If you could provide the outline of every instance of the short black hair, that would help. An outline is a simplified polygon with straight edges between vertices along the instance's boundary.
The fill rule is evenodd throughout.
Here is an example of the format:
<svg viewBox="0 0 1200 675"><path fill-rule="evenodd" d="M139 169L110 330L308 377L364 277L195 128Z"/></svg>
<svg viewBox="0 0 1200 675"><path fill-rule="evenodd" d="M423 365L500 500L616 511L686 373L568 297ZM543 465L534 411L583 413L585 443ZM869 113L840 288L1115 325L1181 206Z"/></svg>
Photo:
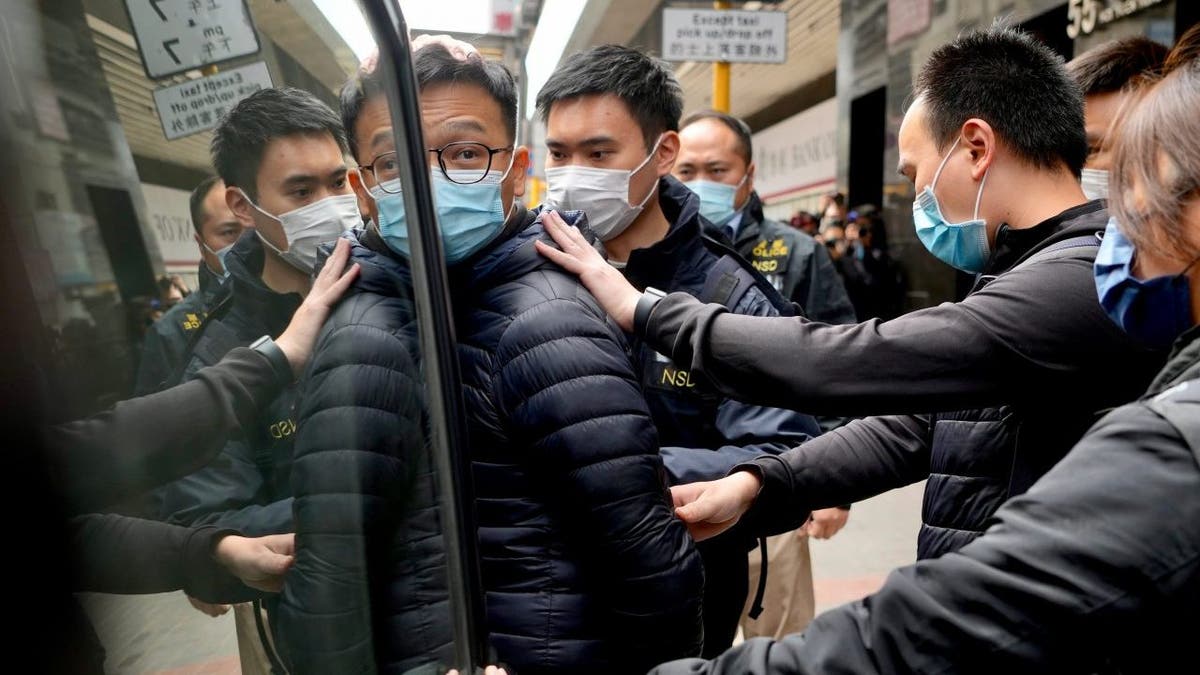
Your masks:
<svg viewBox="0 0 1200 675"><path fill-rule="evenodd" d="M228 112L214 131L210 147L214 168L226 185L243 189L251 199L256 199L256 180L264 149L274 139L299 134L330 134L344 153L347 149L346 135L338 117L329 106L308 91L289 87L261 89L239 102Z"/></svg>
<svg viewBox="0 0 1200 675"><path fill-rule="evenodd" d="M453 82L465 82L475 84L486 90L499 105L510 140L515 140L517 119L517 89L511 72L501 63L485 59L474 53L465 62L456 58L440 44L430 44L414 53L414 66L419 87L423 89L429 85ZM340 96L341 120L348 136L351 154L360 162L354 127L367 101L376 96L385 94L381 70L377 67L371 72L360 71L343 86Z"/></svg>
<svg viewBox="0 0 1200 675"><path fill-rule="evenodd" d="M959 135L962 126L969 118L979 118L991 125L1006 146L1033 166L1050 169L1065 165L1078 178L1088 152L1081 92L1067 73L1062 58L1027 33L1003 26L973 31L935 50L920 71L914 86L914 96L923 100L927 108L927 125L940 152Z"/></svg>
<svg viewBox="0 0 1200 675"><path fill-rule="evenodd" d="M748 125L741 119L728 114L714 110L704 110L688 115L679 128L683 129L702 120L715 120L725 125L734 133L738 141L738 150L748 165L753 159L752 133Z"/></svg>
<svg viewBox="0 0 1200 675"><path fill-rule="evenodd" d="M189 201L189 208L193 227L196 233L202 235L202 223L206 216L203 206L204 201L214 187L221 179L219 176L214 175L206 178L197 185L190 194Z"/></svg>
<svg viewBox="0 0 1200 675"><path fill-rule="evenodd" d="M1167 47L1144 36L1136 36L1107 42L1085 52L1068 63L1066 69L1085 97L1119 91L1131 85L1135 85L1143 78L1154 79L1160 74L1169 52Z"/></svg>
<svg viewBox="0 0 1200 675"><path fill-rule="evenodd" d="M665 62L631 48L609 44L595 47L568 57L552 74L537 96L536 105L543 122L548 121L551 107L556 102L591 95L613 94L624 102L641 128L647 149L651 149L659 136L666 131L678 131L683 107L682 90L670 66Z"/></svg>

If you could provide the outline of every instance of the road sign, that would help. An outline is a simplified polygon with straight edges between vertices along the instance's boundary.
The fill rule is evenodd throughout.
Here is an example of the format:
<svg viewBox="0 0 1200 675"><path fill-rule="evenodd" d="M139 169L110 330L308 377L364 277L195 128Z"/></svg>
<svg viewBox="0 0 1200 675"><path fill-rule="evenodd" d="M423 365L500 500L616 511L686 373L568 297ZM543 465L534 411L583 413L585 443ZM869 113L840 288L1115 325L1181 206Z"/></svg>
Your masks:
<svg viewBox="0 0 1200 675"><path fill-rule="evenodd" d="M758 63L784 63L787 58L787 12L776 11L711 10L706 9L664 8L662 18L662 57L671 61L692 61Z"/></svg>
<svg viewBox="0 0 1200 675"><path fill-rule="evenodd" d="M273 86L266 63L260 61L209 76L155 90L153 94L165 137L169 140L175 140L213 128L218 124L222 116L238 102L259 90Z"/></svg>
<svg viewBox="0 0 1200 675"><path fill-rule="evenodd" d="M259 52L260 46L245 0L124 0L147 77L156 79Z"/></svg>

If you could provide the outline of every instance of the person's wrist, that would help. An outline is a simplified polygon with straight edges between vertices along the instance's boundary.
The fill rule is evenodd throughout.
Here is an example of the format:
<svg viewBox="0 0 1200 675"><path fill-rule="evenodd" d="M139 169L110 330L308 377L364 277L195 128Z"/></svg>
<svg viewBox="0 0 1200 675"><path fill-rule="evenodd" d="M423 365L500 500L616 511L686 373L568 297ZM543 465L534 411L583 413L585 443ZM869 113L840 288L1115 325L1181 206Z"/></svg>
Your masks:
<svg viewBox="0 0 1200 675"><path fill-rule="evenodd" d="M295 347L290 343L285 335L281 335L280 339L285 344L281 345L268 336L264 335L249 346L250 348L263 356L268 360L280 383L286 386L292 383L296 374L296 370L293 364L294 354L289 356L288 351L295 352Z"/></svg>
<svg viewBox="0 0 1200 675"><path fill-rule="evenodd" d="M645 291L639 295L634 306L632 325L633 332L637 335L644 335L652 312L666 295L664 291L648 286Z"/></svg>
<svg viewBox="0 0 1200 675"><path fill-rule="evenodd" d="M738 492L741 502L747 506L751 505L761 492L763 481L761 476L754 468L744 468L731 474L730 479L736 483L736 488Z"/></svg>

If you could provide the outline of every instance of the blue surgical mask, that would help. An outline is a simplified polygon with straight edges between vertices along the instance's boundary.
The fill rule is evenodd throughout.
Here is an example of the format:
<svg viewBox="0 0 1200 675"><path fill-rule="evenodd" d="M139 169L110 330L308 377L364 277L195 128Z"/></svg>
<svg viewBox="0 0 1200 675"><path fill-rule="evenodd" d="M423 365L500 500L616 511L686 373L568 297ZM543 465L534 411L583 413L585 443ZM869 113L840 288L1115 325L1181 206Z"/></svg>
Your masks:
<svg viewBox="0 0 1200 675"><path fill-rule="evenodd" d="M1196 261L1179 274L1142 280L1135 277L1132 270L1135 254L1135 247L1120 231L1114 219L1110 219L1093 267L1095 283L1100 303L1110 318L1134 339L1150 347L1165 349L1193 325L1192 314L1190 280L1187 274Z"/></svg>
<svg viewBox="0 0 1200 675"><path fill-rule="evenodd" d="M501 185L512 165L510 160L510 166L504 172L490 171L481 182L470 184L461 184L450 181L436 168L431 170L435 207L445 256L448 264L453 265L470 257L496 238L503 230L507 215L502 203ZM411 254L406 213L398 179L388 182L386 191L377 185L369 190L375 199L379 216L378 228L382 237L392 250L408 258ZM450 176L469 180L478 174L474 172L449 171Z"/></svg>
<svg viewBox="0 0 1200 675"><path fill-rule="evenodd" d="M202 241L201 245L209 252L218 258L222 272L218 273L210 267L209 268L214 275L222 281L226 280L230 274L229 270L226 264L226 259L235 244L230 244L220 249L214 250Z"/></svg>
<svg viewBox="0 0 1200 675"><path fill-rule="evenodd" d="M979 186L973 219L959 223L951 223L946 221L934 192L938 179L948 160L953 154L953 149L942 161L930 185L925 187L917 196L913 209L917 236L926 248L938 259L962 271L973 273L983 272L990 255L990 247L987 236L986 220L979 218L979 208L987 176L986 172Z"/></svg>
<svg viewBox="0 0 1200 675"><path fill-rule="evenodd" d="M738 184L732 185L701 179L692 180L684 184L700 198L700 215L715 225L721 226L733 218L739 209L735 205L736 194L748 177L748 173Z"/></svg>

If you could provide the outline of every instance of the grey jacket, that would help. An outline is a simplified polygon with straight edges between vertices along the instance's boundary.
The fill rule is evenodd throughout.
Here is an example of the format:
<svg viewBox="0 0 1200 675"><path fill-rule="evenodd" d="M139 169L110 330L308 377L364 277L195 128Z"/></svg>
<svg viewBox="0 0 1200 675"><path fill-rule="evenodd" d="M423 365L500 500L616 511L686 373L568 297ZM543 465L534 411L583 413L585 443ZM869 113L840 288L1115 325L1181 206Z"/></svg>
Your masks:
<svg viewBox="0 0 1200 675"><path fill-rule="evenodd" d="M878 415L853 422L782 455L758 458L752 466L764 476L764 490L742 523L761 535L795 529L811 510L852 502L930 477L923 509L920 557L933 557L962 546L984 529L988 519L1005 500L1026 490L1077 442L1101 411L1137 397L1161 365L1163 354L1142 350L1109 319L1096 300L1092 271L1096 246L1076 249L1059 258L1033 259L1050 247L1102 231L1109 217L1099 201L1072 208L1028 230L1001 229L986 278L968 298L884 321L874 320L851 326L831 326L803 320L735 316L675 294L663 299L648 319L646 330L649 343L701 373L725 393L762 405L789 406L817 414Z"/></svg>
<svg viewBox="0 0 1200 675"><path fill-rule="evenodd" d="M733 247L776 287L785 298L800 305L804 315L811 320L833 324L847 324L856 322L854 309L843 283L826 249L806 233L764 216L761 201L756 193L752 192L733 242Z"/></svg>
<svg viewBox="0 0 1200 675"><path fill-rule="evenodd" d="M1026 493L1001 507L986 534L954 554L894 571L879 593L820 615L803 635L749 641L712 661L678 661L658 667L653 675L694 673L751 675L851 673L1153 673L1190 672L1194 667L1194 630L1200 619L1200 333L1195 328L1181 340L1179 351L1140 400L1115 410L1098 423L1065 458Z"/></svg>

